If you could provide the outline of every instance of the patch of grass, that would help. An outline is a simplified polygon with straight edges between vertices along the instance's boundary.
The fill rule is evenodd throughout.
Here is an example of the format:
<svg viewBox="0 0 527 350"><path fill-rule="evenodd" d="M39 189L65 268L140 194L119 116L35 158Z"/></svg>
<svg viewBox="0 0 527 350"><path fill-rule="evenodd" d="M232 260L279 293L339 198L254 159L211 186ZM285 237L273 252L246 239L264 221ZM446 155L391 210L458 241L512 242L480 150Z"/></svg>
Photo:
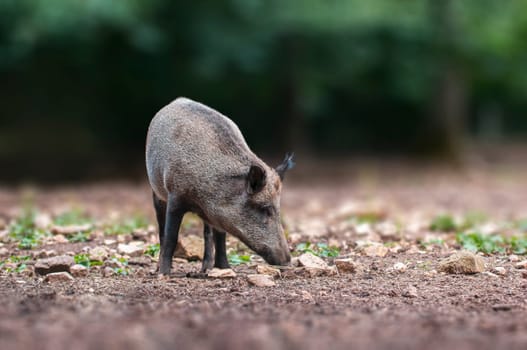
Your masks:
<svg viewBox="0 0 527 350"><path fill-rule="evenodd" d="M463 221L460 228L464 230L472 228L483 223L487 221L487 217L484 213L474 211L476 212L470 212L465 215L463 219Z"/></svg>
<svg viewBox="0 0 527 350"><path fill-rule="evenodd" d="M144 254L152 257L159 255L160 249L160 244L151 244L145 249Z"/></svg>
<svg viewBox="0 0 527 350"><path fill-rule="evenodd" d="M43 238L50 235L48 231L36 228L35 221L36 211L30 207L26 207L18 218L8 227L9 235L13 240L18 241L18 247L21 249L31 249L40 245Z"/></svg>
<svg viewBox="0 0 527 350"><path fill-rule="evenodd" d="M53 223L58 226L66 226L77 225L90 224L94 221L86 215L82 210L76 208L68 211L64 212L57 216L53 219Z"/></svg>
<svg viewBox="0 0 527 350"><path fill-rule="evenodd" d="M364 213L357 214L349 217L348 220L351 221L355 222L359 224L365 223L369 223L371 224L376 223L382 221L384 217L381 213L373 212L366 212Z"/></svg>
<svg viewBox="0 0 527 350"><path fill-rule="evenodd" d="M90 260L89 255L85 254L78 254L74 256L74 260L76 264L79 264L89 268L92 266L100 266L104 264L100 261L96 260Z"/></svg>
<svg viewBox="0 0 527 350"><path fill-rule="evenodd" d="M424 248L426 248L430 246L443 246L445 242L443 239L439 238L435 238L424 241L420 241L419 244Z"/></svg>
<svg viewBox="0 0 527 350"><path fill-rule="evenodd" d="M130 269L128 266L128 261L126 258L120 257L121 258L116 257L112 257L111 261L118 265L119 266L114 267L113 269L116 274L120 275L125 276L130 274Z"/></svg>
<svg viewBox="0 0 527 350"><path fill-rule="evenodd" d="M439 215L434 218L430 225L430 230L434 231L438 231L447 232L454 231L458 228L453 217L449 215Z"/></svg>
<svg viewBox="0 0 527 350"><path fill-rule="evenodd" d="M522 236L504 237L500 235L485 235L478 232L472 232L470 233L457 233L456 238L457 242L465 249L475 252L483 252L488 254L497 253L501 254L506 253L523 254L527 254L527 236Z"/></svg>
<svg viewBox="0 0 527 350"><path fill-rule="evenodd" d="M90 234L88 231L80 231L82 232L78 232L72 235L67 238L69 242L75 243L82 242L86 242L89 240Z"/></svg>
<svg viewBox="0 0 527 350"><path fill-rule="evenodd" d="M78 254L74 256L74 260L76 264L79 264L89 268L91 264L90 261L89 256L86 254Z"/></svg>
<svg viewBox="0 0 527 350"><path fill-rule="evenodd" d="M317 256L326 258L329 257L337 257L340 253L339 248L335 247L331 247L326 243L321 243L313 244L310 242L306 242L296 245L295 251L297 254L310 253Z"/></svg>
<svg viewBox="0 0 527 350"><path fill-rule="evenodd" d="M148 220L143 216L135 216L119 223L116 223L106 226L104 230L106 235L110 235L129 234L138 229L145 229L148 225Z"/></svg>
<svg viewBox="0 0 527 350"><path fill-rule="evenodd" d="M30 260L31 260L31 256L11 256L5 260L1 261L0 262L0 268L3 268L5 272L11 273L12 272L20 273L26 270L28 265L24 262ZM16 267L13 266L16 265ZM4 266L7 265L9 266Z"/></svg>
<svg viewBox="0 0 527 350"><path fill-rule="evenodd" d="M241 264L245 264L250 262L250 255L244 255L236 253L230 253L232 254L228 254L228 261L230 265L236 266Z"/></svg>
<svg viewBox="0 0 527 350"><path fill-rule="evenodd" d="M514 236L509 239L508 242L510 244L510 248L512 252L512 253L520 255L527 254L527 236L525 235L523 236Z"/></svg>
<svg viewBox="0 0 527 350"><path fill-rule="evenodd" d="M517 222L517 226L519 230L527 233L527 218L525 219L520 220Z"/></svg>

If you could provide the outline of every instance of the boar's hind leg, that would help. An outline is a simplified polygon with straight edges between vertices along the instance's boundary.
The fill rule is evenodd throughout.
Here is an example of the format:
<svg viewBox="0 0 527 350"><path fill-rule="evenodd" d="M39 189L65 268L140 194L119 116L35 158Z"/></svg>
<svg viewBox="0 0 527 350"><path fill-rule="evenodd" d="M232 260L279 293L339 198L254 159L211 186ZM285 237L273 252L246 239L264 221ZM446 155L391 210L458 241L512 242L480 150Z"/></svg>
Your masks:
<svg viewBox="0 0 527 350"><path fill-rule="evenodd" d="M173 196L169 196L167 204L166 216L166 220L163 240L162 242L160 254L160 273L164 275L170 274L172 259L178 240L178 235L181 222L186 210L177 198Z"/></svg>
<svg viewBox="0 0 527 350"><path fill-rule="evenodd" d="M215 244L215 260L214 267L225 269L230 267L228 261L226 253L226 234L217 230L213 229L213 233Z"/></svg>
<svg viewBox="0 0 527 350"><path fill-rule="evenodd" d="M166 202L163 201L157 197L155 193L153 193L153 202L156 214L156 218L158 223L159 237L160 246L164 245L163 244L163 239L165 226L166 214Z"/></svg>
<svg viewBox="0 0 527 350"><path fill-rule="evenodd" d="M201 273L205 273L213 267L214 263L214 253L213 236L213 232L211 227L206 223L204 223L204 230L203 234L204 238L204 256L201 271Z"/></svg>

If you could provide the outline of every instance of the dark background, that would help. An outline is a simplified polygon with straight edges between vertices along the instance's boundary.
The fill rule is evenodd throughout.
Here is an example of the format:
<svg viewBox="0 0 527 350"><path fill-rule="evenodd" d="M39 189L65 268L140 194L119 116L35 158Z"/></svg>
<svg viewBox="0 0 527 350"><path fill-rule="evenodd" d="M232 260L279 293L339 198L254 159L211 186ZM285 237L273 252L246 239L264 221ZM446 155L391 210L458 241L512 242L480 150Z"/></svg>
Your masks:
<svg viewBox="0 0 527 350"><path fill-rule="evenodd" d="M211 106L235 120L255 152L273 157L293 149L299 156L338 157L354 155L399 155L459 160L470 145L497 145L522 142L527 134L527 2L522 0L368 0L267 0L183 1L161 0L140 1L76 0L0 0L0 181L62 181L111 176L143 176L143 151L147 125L157 110L178 96L187 96Z"/></svg>

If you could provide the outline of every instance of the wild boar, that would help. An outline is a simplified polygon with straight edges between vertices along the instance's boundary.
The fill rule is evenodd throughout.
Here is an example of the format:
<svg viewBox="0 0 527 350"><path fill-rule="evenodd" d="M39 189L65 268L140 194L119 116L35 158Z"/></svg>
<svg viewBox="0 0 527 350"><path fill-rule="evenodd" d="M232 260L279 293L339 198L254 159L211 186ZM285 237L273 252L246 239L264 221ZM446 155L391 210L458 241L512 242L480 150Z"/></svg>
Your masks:
<svg viewBox="0 0 527 350"><path fill-rule="evenodd" d="M229 268L226 252L225 241L226 233L232 234L272 265L287 265L290 261L290 254L281 223L280 214L280 199L283 179L286 171L294 165L292 153L287 155L282 163L273 170L250 150L241 132L233 121L211 108L186 98L178 98L157 112L150 124L146 142L146 165L149 181L153 191L153 199L159 230L160 247L159 272L165 275L170 273L173 255L178 241L178 233L183 216L187 211L197 214L204 222L205 253L201 273L213 267Z"/></svg>

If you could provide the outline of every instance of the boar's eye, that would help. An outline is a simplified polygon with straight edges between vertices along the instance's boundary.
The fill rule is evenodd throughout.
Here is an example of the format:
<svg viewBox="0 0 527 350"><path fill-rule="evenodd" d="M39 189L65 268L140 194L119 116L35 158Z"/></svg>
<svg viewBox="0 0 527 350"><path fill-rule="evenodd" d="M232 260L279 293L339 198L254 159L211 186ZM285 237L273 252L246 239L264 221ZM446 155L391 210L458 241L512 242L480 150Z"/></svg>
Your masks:
<svg viewBox="0 0 527 350"><path fill-rule="evenodd" d="M263 206L259 209L268 217L272 217L274 213L274 208L271 206Z"/></svg>

